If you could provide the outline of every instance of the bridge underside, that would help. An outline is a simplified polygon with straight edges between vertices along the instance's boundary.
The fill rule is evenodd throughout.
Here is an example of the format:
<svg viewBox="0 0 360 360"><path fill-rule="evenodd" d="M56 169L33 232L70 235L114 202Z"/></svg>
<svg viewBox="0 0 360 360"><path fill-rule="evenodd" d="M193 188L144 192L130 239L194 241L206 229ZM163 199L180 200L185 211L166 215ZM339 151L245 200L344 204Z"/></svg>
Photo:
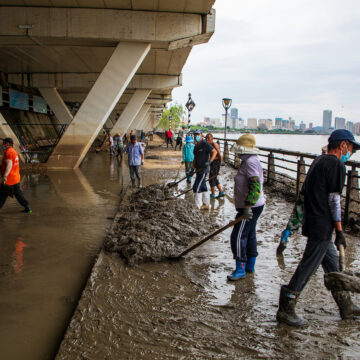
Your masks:
<svg viewBox="0 0 360 360"><path fill-rule="evenodd" d="M172 88L182 85L181 72L193 46L207 42L214 32L215 13L212 7L215 1L199 0L161 0L153 1L137 0L127 1L95 0L84 2L73 0L27 0L22 1L0 0L0 68L3 99L0 103L0 111L5 119L0 128L0 132L19 138L23 135L22 124L6 123L9 111L38 111L36 104L47 102L47 114L53 118L46 126L54 125L58 137L47 163L51 168L75 168L79 166L94 140L105 126L113 132L123 133L131 129L147 129L154 125L164 106L171 100ZM29 103L25 109L22 93L27 94Z"/></svg>

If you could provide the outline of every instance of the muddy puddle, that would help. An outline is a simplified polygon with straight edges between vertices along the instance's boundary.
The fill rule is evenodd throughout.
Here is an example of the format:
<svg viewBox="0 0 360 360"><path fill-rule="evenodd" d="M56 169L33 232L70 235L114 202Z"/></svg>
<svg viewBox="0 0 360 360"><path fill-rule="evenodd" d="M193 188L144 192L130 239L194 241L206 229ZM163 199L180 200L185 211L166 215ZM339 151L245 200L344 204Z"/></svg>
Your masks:
<svg viewBox="0 0 360 360"><path fill-rule="evenodd" d="M293 236L282 258L277 258L275 254L280 234L287 221L292 205L276 194L267 189L267 204L258 224L258 256L255 274L248 274L244 280L235 283L227 282L226 276L234 267L229 241L231 228L195 250L179 261L146 262L131 267L116 253L101 253L61 346L57 359L229 359L252 358L357 358L360 350L360 321L342 321L330 294L323 285L323 273L320 269L303 292L298 303L298 312L309 321L309 326L299 329L277 324L275 319L280 285L288 282L298 263L305 245L305 239L299 235ZM225 198L212 201L210 216L217 227L234 219L235 212L232 200L232 180L235 170L222 167L221 181L227 194ZM359 245L356 238L348 236L347 267L355 269L359 266ZM186 189L186 184L180 183L179 190ZM192 201L191 193L186 197ZM174 166L172 174L177 174ZM358 295L354 300L360 302Z"/></svg>

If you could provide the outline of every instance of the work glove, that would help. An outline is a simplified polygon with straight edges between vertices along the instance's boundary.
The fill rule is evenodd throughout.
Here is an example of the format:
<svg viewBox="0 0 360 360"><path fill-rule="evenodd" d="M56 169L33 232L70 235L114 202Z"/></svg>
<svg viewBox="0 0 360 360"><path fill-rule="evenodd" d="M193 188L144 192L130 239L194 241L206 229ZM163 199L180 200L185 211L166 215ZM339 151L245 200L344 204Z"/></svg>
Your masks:
<svg viewBox="0 0 360 360"><path fill-rule="evenodd" d="M184 159L181 163L182 164L186 163L185 162Z"/></svg>
<svg viewBox="0 0 360 360"><path fill-rule="evenodd" d="M292 234L291 233L289 230L285 229L281 234L281 239L277 249L277 253L278 255L282 254L285 249L286 249L288 237Z"/></svg>
<svg viewBox="0 0 360 360"><path fill-rule="evenodd" d="M248 221L250 221L253 217L252 209L250 208L245 208L244 211L243 215L245 220Z"/></svg>
<svg viewBox="0 0 360 360"><path fill-rule="evenodd" d="M347 246L345 237L343 231L336 231L336 233L335 244L339 252L340 250L340 245L343 245L345 250Z"/></svg>

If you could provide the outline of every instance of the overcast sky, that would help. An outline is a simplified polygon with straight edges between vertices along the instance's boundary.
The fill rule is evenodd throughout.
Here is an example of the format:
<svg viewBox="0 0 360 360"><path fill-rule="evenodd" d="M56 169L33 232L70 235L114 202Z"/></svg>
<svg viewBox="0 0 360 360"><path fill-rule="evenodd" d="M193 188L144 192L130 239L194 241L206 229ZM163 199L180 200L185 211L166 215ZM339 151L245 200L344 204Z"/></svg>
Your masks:
<svg viewBox="0 0 360 360"><path fill-rule="evenodd" d="M194 47L183 70L183 86L173 91L173 99L182 104L186 104L188 91L197 105L192 114L192 123L201 122L204 116L220 117L223 111L221 100L224 96L233 98L233 107L239 108L239 116L245 119L252 117L260 118L291 117L295 119L297 124L301 121L322 125L322 110L327 109L333 110L333 116L341 116L350 121L356 122L360 121L360 0L216 0L215 7L217 11L215 33L208 43Z"/></svg>

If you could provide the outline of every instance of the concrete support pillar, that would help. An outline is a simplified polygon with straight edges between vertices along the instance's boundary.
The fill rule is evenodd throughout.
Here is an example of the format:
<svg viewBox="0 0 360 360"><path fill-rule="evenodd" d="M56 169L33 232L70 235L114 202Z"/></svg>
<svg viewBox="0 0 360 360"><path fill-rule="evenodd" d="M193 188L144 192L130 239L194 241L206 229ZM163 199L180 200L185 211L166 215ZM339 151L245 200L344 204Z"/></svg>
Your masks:
<svg viewBox="0 0 360 360"><path fill-rule="evenodd" d="M12 138L14 142L14 147L18 154L21 161L24 162L24 159L21 153L19 140L6 121L2 114L0 112L0 139L7 138ZM1 160L3 156L3 152L1 152L0 157ZM0 146L2 143L1 141Z"/></svg>
<svg viewBox="0 0 360 360"><path fill-rule="evenodd" d="M141 130L141 128L139 126L142 122L147 114L151 106L150 104L144 104L141 108L138 114L131 125L131 130Z"/></svg>
<svg viewBox="0 0 360 360"><path fill-rule="evenodd" d="M137 70L150 50L151 45L142 43L119 43L109 60L84 101L53 152L48 161L48 168L75 168L79 167L88 150L109 116Z"/></svg>
<svg viewBox="0 0 360 360"><path fill-rule="evenodd" d="M73 116L61 97L56 88L39 88L39 90L41 94L44 98L51 109L54 113L60 124L70 124L73 119Z"/></svg>
<svg viewBox="0 0 360 360"><path fill-rule="evenodd" d="M145 128L150 120L151 111L149 110L144 117L142 121L139 125L138 128L140 130L144 130L145 132Z"/></svg>
<svg viewBox="0 0 360 360"><path fill-rule="evenodd" d="M144 89L137 89L126 106L120 117L112 129L112 133L119 133L123 134L133 125L131 125L143 106L148 97L152 90Z"/></svg>

